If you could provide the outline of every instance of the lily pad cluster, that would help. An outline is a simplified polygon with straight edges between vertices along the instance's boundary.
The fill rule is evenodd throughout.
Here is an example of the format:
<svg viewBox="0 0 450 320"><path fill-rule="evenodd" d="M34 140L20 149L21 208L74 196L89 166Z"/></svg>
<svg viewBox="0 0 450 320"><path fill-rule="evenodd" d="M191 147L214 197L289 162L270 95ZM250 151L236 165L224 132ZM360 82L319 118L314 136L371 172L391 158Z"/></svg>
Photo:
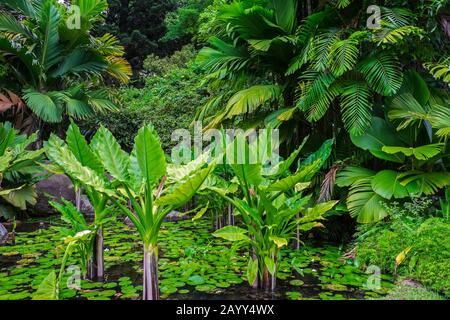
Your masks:
<svg viewBox="0 0 450 320"><path fill-rule="evenodd" d="M343 253L341 249L332 245L307 244L299 250L284 249L278 275L279 287L275 293L256 292L246 284L246 266L248 259L245 250L233 248L227 241L211 236L210 221L206 220L169 222L164 223L160 236L160 253L159 266L161 299L225 298L253 298L257 297L276 299L372 299L388 293L392 285L389 276L381 275L381 286L377 289L367 288L368 279L371 275L363 272L356 266L347 261L340 259ZM105 280L101 282L93 282L86 280L73 281L77 262L76 257L71 258L62 282L60 299L71 299L109 300L114 299L139 299L142 294L142 287L141 245L136 231L117 219L105 226ZM18 232L15 245L0 246L0 300L9 300L31 299L41 281L53 269L58 269L64 252L63 242L58 229L64 223L57 220L48 223L49 227L36 230L32 232Z"/></svg>

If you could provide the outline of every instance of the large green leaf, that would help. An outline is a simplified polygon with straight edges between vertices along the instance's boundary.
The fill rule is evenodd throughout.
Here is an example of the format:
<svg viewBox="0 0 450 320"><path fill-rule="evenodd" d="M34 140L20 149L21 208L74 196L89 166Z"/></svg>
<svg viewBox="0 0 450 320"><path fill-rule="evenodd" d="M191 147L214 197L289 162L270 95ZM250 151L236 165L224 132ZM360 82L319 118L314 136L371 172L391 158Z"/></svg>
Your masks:
<svg viewBox="0 0 450 320"><path fill-rule="evenodd" d="M130 162L128 154L122 150L120 145L110 131L104 127L101 127L96 133L92 140L91 145L98 155L102 162L105 168L113 177L122 182L128 181L129 177L129 168Z"/></svg>
<svg viewBox="0 0 450 320"><path fill-rule="evenodd" d="M247 278L250 285L254 285L255 281L257 280L258 272L258 259L256 259L250 258L249 261L247 268Z"/></svg>
<svg viewBox="0 0 450 320"><path fill-rule="evenodd" d="M236 176L238 177L239 181L249 187L253 186L257 186L262 182L262 178L261 174L262 168L261 164L232 164L231 166Z"/></svg>
<svg viewBox="0 0 450 320"><path fill-rule="evenodd" d="M162 206L169 206L174 209L179 207L183 205L189 201L195 194L201 186L210 173L215 167L212 165L207 168L201 170L197 173L190 179L186 181L180 185L175 187L170 193L164 195L156 200L156 204Z"/></svg>
<svg viewBox="0 0 450 320"><path fill-rule="evenodd" d="M391 199L392 197L397 198L404 198L409 196L409 194L406 187L400 184L399 178L399 174L397 172L390 170L384 170L377 173L373 178L371 182L371 186L374 191L381 196L386 199Z"/></svg>
<svg viewBox="0 0 450 320"><path fill-rule="evenodd" d="M61 122L62 118L63 109L61 104L62 98L58 99L55 95L51 96L50 93L45 94L38 92L33 89L24 90L25 95L23 97L27 105L38 117L47 122L52 122L54 123Z"/></svg>
<svg viewBox="0 0 450 320"><path fill-rule="evenodd" d="M365 178L359 180L351 186L347 200L347 206L352 216L357 217L357 222L362 223L370 223L379 221L389 215L382 203L387 201L376 193L373 190L371 186L371 178Z"/></svg>
<svg viewBox="0 0 450 320"><path fill-rule="evenodd" d="M145 181L147 183L156 183L160 178L166 174L166 162L164 152L161 147L159 138L154 128L150 125L146 125L140 129L135 139L135 144L131 156L130 175L135 176L139 182Z"/></svg>
<svg viewBox="0 0 450 320"><path fill-rule="evenodd" d="M45 278L39 286L36 292L33 296L33 300L58 300L59 298L59 292L58 288L57 277L55 271L51 271Z"/></svg>
<svg viewBox="0 0 450 320"><path fill-rule="evenodd" d="M47 142L44 143L46 153L49 159L64 169L64 170L68 176L84 185L91 187L97 191L113 196L114 196L114 192L109 189L105 181L106 177L100 176L99 174L88 167L83 166L76 158L62 140L52 134Z"/></svg>
<svg viewBox="0 0 450 320"><path fill-rule="evenodd" d="M39 47L40 51L40 63L46 72L59 61L62 55L61 51L59 35L59 25L61 17L58 10L52 1L43 1L42 5L39 11L40 16L38 21L40 30L43 36L42 38L42 42Z"/></svg>
<svg viewBox="0 0 450 320"><path fill-rule="evenodd" d="M8 189L0 189L0 197L1 197L13 206L25 211L27 203L32 205L36 204L37 193L34 185L24 185L18 188Z"/></svg>
<svg viewBox="0 0 450 320"><path fill-rule="evenodd" d="M276 22L279 26L283 28L287 34L292 34L293 31L296 24L297 1L293 0L272 0L272 5L274 9L275 16Z"/></svg>
<svg viewBox="0 0 450 320"><path fill-rule="evenodd" d="M273 259L267 256L265 257L264 258L264 262L267 269L271 275L275 275L276 269L276 265Z"/></svg>
<svg viewBox="0 0 450 320"><path fill-rule="evenodd" d="M409 193L415 195L419 196L423 194L428 195L432 195L445 187L450 185L450 172L431 172L413 171L409 171L398 175L402 185L406 187Z"/></svg>
<svg viewBox="0 0 450 320"><path fill-rule="evenodd" d="M339 201L327 201L329 202L325 202L317 204L314 207L306 209L302 217L297 220L298 223L302 224L311 222L322 219L322 216L327 212L333 208Z"/></svg>
<svg viewBox="0 0 450 320"><path fill-rule="evenodd" d="M405 146L405 144L396 132L385 120L375 116L372 120L372 125L363 135L351 135L352 142L361 149L368 150L375 156L381 159L399 163L403 163L405 158L403 154L389 154L381 150L385 146Z"/></svg>
<svg viewBox="0 0 450 320"><path fill-rule="evenodd" d="M247 231L247 230L241 228L236 226L227 226L215 231L212 235L215 237L221 238L225 239L229 241L248 241L250 240L248 236L246 235Z"/></svg>
<svg viewBox="0 0 450 320"><path fill-rule="evenodd" d="M307 182L320 168L321 164L321 160L319 159L313 163L309 165L303 166L305 167L299 169L295 174L279 180L271 184L267 189L267 191L272 192L286 192L293 189L297 183L303 182Z"/></svg>
<svg viewBox="0 0 450 320"><path fill-rule="evenodd" d="M88 145L84 137L81 133L77 125L73 121L69 127L66 134L66 141L69 148L72 152L75 157L82 165L90 168L100 174L104 173L102 165L100 161Z"/></svg>
<svg viewBox="0 0 450 320"><path fill-rule="evenodd" d="M394 154L401 153L408 157L412 156L419 160L427 160L437 155L443 151L445 144L443 143L439 143L435 144L431 144L413 148L413 147L408 148L404 147L387 146L383 146L382 151L390 154Z"/></svg>
<svg viewBox="0 0 450 320"><path fill-rule="evenodd" d="M427 113L423 106L417 101L411 93L404 93L394 97L391 102L389 106L389 110L388 115L391 120L400 120L400 124L398 125L397 130L401 130L406 128L412 124L416 124L422 121L427 119Z"/></svg>
<svg viewBox="0 0 450 320"><path fill-rule="evenodd" d="M364 168L348 166L341 170L336 176L336 184L340 187L348 187L355 183L357 181L361 179L374 177L373 176L375 175L375 171Z"/></svg>

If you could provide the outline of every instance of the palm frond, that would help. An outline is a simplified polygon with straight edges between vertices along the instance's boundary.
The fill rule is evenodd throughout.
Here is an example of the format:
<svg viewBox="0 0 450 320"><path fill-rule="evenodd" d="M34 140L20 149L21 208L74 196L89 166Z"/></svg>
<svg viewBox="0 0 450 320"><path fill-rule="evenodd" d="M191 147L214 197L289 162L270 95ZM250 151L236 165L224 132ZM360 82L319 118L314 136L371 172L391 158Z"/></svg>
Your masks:
<svg viewBox="0 0 450 320"><path fill-rule="evenodd" d="M366 83L360 81L354 82L345 87L341 97L342 119L347 130L353 135L359 135L367 131L367 128L370 127L372 118L372 94Z"/></svg>
<svg viewBox="0 0 450 320"><path fill-rule="evenodd" d="M115 56L110 56L105 59L108 61L108 65L106 70L109 75L117 79L121 82L124 83L128 83L132 74L132 71L131 66L124 58Z"/></svg>
<svg viewBox="0 0 450 320"><path fill-rule="evenodd" d="M332 86L335 79L332 75L328 74L320 73L313 71L308 71L300 79L299 89L300 95L297 101L297 107L307 113L307 119L312 122L321 119L327 111L331 103L339 93L339 86Z"/></svg>
<svg viewBox="0 0 450 320"><path fill-rule="evenodd" d="M430 73L435 79L441 80L446 83L450 86L450 57L446 57L448 58L442 60L442 61L436 63L430 62L424 63L424 66Z"/></svg>
<svg viewBox="0 0 450 320"><path fill-rule="evenodd" d="M401 66L399 61L396 57L389 53L380 53L380 54L367 58L358 65L358 70L363 74L365 79L371 88L378 93L386 96L390 96L396 93L401 87L403 79L403 74L401 70Z"/></svg>
<svg viewBox="0 0 450 320"><path fill-rule="evenodd" d="M39 28L42 35L42 41L40 44L40 64L45 71L49 69L58 62L61 56L61 50L59 40L59 29L58 29L61 17L57 9L53 4L52 1L44 1L42 7L39 11Z"/></svg>
<svg viewBox="0 0 450 320"><path fill-rule="evenodd" d="M352 38L341 40L336 42L332 45L329 60L329 67L336 78L342 75L346 72L353 69L357 61L359 56L358 41Z"/></svg>
<svg viewBox="0 0 450 320"><path fill-rule="evenodd" d="M45 94L39 92L34 90L33 88L29 88L24 90L24 94L23 98L28 106L38 117L47 122L51 122L56 123L62 121L62 115L63 109L62 105L65 98L64 94L57 92L49 92Z"/></svg>

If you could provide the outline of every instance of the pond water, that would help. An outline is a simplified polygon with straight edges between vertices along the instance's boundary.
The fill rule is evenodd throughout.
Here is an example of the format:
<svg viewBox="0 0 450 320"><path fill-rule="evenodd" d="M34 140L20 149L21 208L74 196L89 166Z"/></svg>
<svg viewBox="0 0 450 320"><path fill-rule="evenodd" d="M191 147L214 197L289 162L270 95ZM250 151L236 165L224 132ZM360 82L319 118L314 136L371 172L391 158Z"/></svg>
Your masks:
<svg viewBox="0 0 450 320"><path fill-rule="evenodd" d="M307 244L299 250L284 250L277 281L277 289L274 293L252 290L246 281L245 271L248 259L245 253L236 249L227 242L211 236L210 220L169 222L164 223L160 236L159 278L162 299L319 299L327 300L352 299L370 299L379 297L387 293L393 286L390 276L381 274L381 286L375 289L369 289L373 275L364 273L349 260L342 259L343 252L341 248L330 244ZM0 299L31 299L39 284L52 269L58 270L64 250L62 237L57 227L63 225L59 220L35 221L18 229L15 245L0 246ZM60 295L61 299L140 299L142 292L142 249L136 233L119 220L105 227L105 280L101 282L81 281L79 290L74 288L66 288L66 279L73 275L73 269L69 268L63 280ZM76 264L76 258L71 258L68 266Z"/></svg>

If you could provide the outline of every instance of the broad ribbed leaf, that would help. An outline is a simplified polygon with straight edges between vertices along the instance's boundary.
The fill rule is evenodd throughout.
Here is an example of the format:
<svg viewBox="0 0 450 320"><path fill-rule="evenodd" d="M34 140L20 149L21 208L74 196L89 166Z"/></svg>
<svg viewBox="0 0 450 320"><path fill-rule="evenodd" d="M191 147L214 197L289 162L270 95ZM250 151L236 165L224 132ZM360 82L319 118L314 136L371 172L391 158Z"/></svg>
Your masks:
<svg viewBox="0 0 450 320"><path fill-rule="evenodd" d="M368 150L375 156L381 159L399 163L403 163L405 158L403 154L396 154L392 155L382 151L382 147L395 145L400 146L405 146L404 142L400 138L394 129L390 127L388 123L383 119L376 117L372 118L372 125L363 135L351 135L352 142L361 149Z"/></svg>
<svg viewBox="0 0 450 320"><path fill-rule="evenodd" d="M63 110L61 105L56 101L48 94L43 94L34 90L35 89L24 90L25 95L23 97L27 105L38 117L47 122L56 123L62 121L62 116Z"/></svg>
<svg viewBox="0 0 450 320"><path fill-rule="evenodd" d="M249 187L253 186L257 186L262 182L262 178L261 173L262 168L261 164L232 164L231 166L236 176L238 177L239 181Z"/></svg>
<svg viewBox="0 0 450 320"><path fill-rule="evenodd" d="M298 182L306 182L319 170L321 166L321 160L316 160L315 162L300 169L294 174L283 179L277 181L271 184L267 189L267 191L272 192L286 192L293 189Z"/></svg>
<svg viewBox="0 0 450 320"><path fill-rule="evenodd" d="M372 189L378 194L384 198L390 200L392 197L397 198L404 198L409 196L407 188L400 184L399 178L399 174L397 172L390 170L384 170L379 172L372 178L371 185Z"/></svg>
<svg viewBox="0 0 450 320"><path fill-rule="evenodd" d="M59 30L60 16L59 12L52 1L44 1L42 6L39 11L40 16L38 21L40 30L43 36L42 41L40 44L40 63L44 70L48 70L57 63L60 59L62 55L61 49L59 41Z"/></svg>
<svg viewBox="0 0 450 320"><path fill-rule="evenodd" d="M81 165L88 167L100 174L104 173L103 172L103 167L100 161L88 145L84 137L81 133L77 125L72 122L69 127L66 134L66 141L68 146L75 158L79 161Z"/></svg>
<svg viewBox="0 0 450 320"><path fill-rule="evenodd" d="M36 193L35 186L22 185L24 186L12 189L1 189L0 195L2 198L13 206L22 210L26 210L27 203L32 205L36 204L37 193Z"/></svg>
<svg viewBox="0 0 450 320"><path fill-rule="evenodd" d="M93 170L88 167L82 166L81 164L72 153L64 142L55 135L51 135L48 141L44 143L47 156L54 163L64 168L65 172L73 179L78 181L84 185L91 187L99 192L114 196L114 192L108 188L103 177Z"/></svg>
<svg viewBox="0 0 450 320"><path fill-rule="evenodd" d="M164 152L161 147L159 138L154 128L150 125L146 125L140 129L135 139L135 144L132 152L130 174L136 176L142 183L142 178L148 183L156 183L160 178L166 174L166 162Z"/></svg>
<svg viewBox="0 0 450 320"><path fill-rule="evenodd" d="M58 288L57 277L55 271L51 271L44 279L38 287L37 291L36 292L33 296L33 300L58 300Z"/></svg>
<svg viewBox="0 0 450 320"><path fill-rule="evenodd" d="M382 203L387 201L376 193L373 190L371 186L371 178L358 180L351 188L347 200L347 206L352 216L357 217L357 222L362 223L370 223L379 221L389 215Z"/></svg>
<svg viewBox="0 0 450 320"><path fill-rule="evenodd" d="M190 179L183 183L179 186L174 188L169 194L164 195L156 200L156 204L160 206L169 206L174 209L179 207L183 205L189 201L195 194L201 186L210 173L214 168L214 166L208 166L210 167L201 170Z"/></svg>
<svg viewBox="0 0 450 320"><path fill-rule="evenodd" d="M215 231L212 235L215 237L222 238L231 241L237 241L250 240L248 236L246 235L247 231L247 230L240 228L236 226L227 226L225 227Z"/></svg>
<svg viewBox="0 0 450 320"><path fill-rule="evenodd" d="M256 259L250 258L249 261L247 268L247 277L248 281L251 286L254 285L258 275L258 259Z"/></svg>
<svg viewBox="0 0 450 320"><path fill-rule="evenodd" d="M413 148L385 146L381 150L387 153L394 154L401 153L408 157L412 156L419 160L427 160L437 155L442 152L445 145L444 143L439 143L433 144Z"/></svg>
<svg viewBox="0 0 450 320"><path fill-rule="evenodd" d="M279 26L283 28L287 34L291 34L296 24L297 4L297 0L272 0L272 5L274 9L275 16L276 22Z"/></svg>
<svg viewBox="0 0 450 320"><path fill-rule="evenodd" d="M349 167L346 167L337 174L336 181L337 186L342 187L346 187L350 186L360 179L365 179L373 177L375 175L375 171L359 167L347 166Z"/></svg>
<svg viewBox="0 0 450 320"><path fill-rule="evenodd" d="M333 208L339 201L328 201L330 202L326 202L320 203L311 208L306 209L304 215L296 221L301 224L312 222L317 220L321 220L324 214Z"/></svg>
<svg viewBox="0 0 450 320"><path fill-rule="evenodd" d="M419 196L423 194L428 195L433 195L441 189L450 185L450 172L431 172L413 171L409 171L398 175L402 185L406 187L409 193L415 195Z"/></svg>
<svg viewBox="0 0 450 320"><path fill-rule="evenodd" d="M276 265L273 259L269 257L265 256L267 257L264 257L264 262L267 269L271 275L275 275L276 269Z"/></svg>
<svg viewBox="0 0 450 320"><path fill-rule="evenodd" d="M115 138L109 130L102 126L96 133L91 143L93 150L95 150L98 156L101 160L105 168L113 177L122 182L128 181L129 177L129 168L130 162L129 157L127 153L121 149L121 147Z"/></svg>

